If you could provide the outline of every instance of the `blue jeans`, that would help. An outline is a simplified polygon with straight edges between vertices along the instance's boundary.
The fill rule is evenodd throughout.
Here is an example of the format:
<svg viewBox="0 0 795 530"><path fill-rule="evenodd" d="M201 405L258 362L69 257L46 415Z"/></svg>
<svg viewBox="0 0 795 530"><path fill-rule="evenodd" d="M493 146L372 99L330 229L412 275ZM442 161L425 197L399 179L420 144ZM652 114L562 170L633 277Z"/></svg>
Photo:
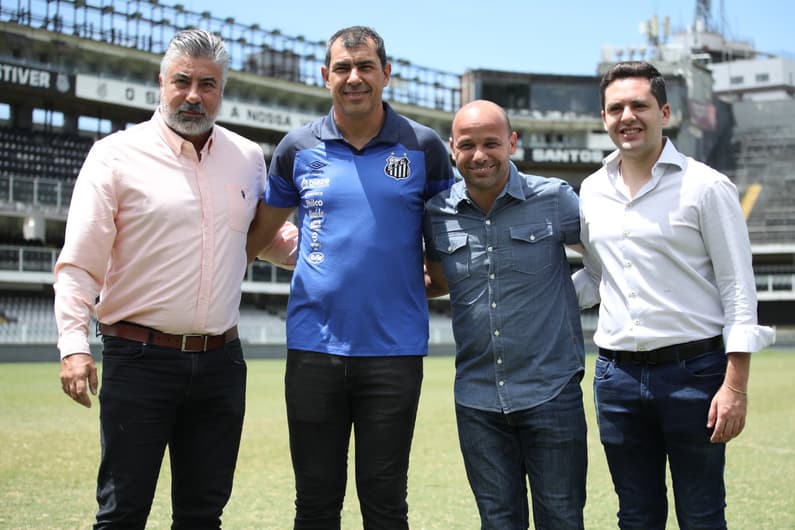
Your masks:
<svg viewBox="0 0 795 530"><path fill-rule="evenodd" d="M502 530L527 529L529 524L526 476L529 480L535 529L583 529L583 511L586 495L586 473L587 465L586 426L580 382L582 376L578 375L571 379L556 398L533 408L508 414L480 410L456 405L459 440L468 479L480 513L482 529Z"/></svg>
<svg viewBox="0 0 795 530"><path fill-rule="evenodd" d="M239 340L231 341L221 348L201 353L186 353L173 349L156 347L125 339L105 336L103 340L102 383L99 396L102 457L98 474L97 498L99 506L94 529L144 529L150 509L165 449L169 447L172 481L173 529L220 529L220 516L231 492L245 409L246 366Z"/></svg>
<svg viewBox="0 0 795 530"><path fill-rule="evenodd" d="M285 385L290 446L296 485L296 512L294 529L339 529L341 511L347 483L347 459L352 427L355 441L355 477L364 530L408 529L407 480L410 450L423 374L421 356L367 357L345 357L322 353L288 350Z"/></svg>
<svg viewBox="0 0 795 530"><path fill-rule="evenodd" d="M723 350L703 354L689 360L652 365L613 361L600 355L596 360L594 387L594 395L601 440L619 500L619 527L623 529L665 530L668 511L666 488L666 459L670 467L678 523L681 529L726 529L724 477L725 445L710 443L711 430L705 427L711 400L723 382L727 361Z"/></svg>

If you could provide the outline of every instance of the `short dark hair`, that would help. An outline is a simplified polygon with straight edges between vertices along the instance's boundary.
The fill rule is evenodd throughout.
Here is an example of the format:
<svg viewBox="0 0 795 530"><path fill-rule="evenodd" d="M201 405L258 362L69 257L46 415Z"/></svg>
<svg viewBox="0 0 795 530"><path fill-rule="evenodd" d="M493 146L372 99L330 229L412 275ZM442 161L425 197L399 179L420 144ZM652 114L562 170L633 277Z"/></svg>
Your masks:
<svg viewBox="0 0 795 530"><path fill-rule="evenodd" d="M652 64L642 61L626 61L620 62L611 67L603 76L600 85L600 96L602 109L605 109L605 93L607 86L616 80L635 77L647 78L650 82L652 93L661 109L667 102L667 97L666 88L663 76Z"/></svg>
<svg viewBox="0 0 795 530"><path fill-rule="evenodd" d="M338 30L328 41L326 46L325 65L327 68L330 66L331 48L336 41L341 39L343 46L347 49L354 48L366 44L367 39L371 39L375 43L376 52L383 68L387 65L387 57L384 42L382 38L374 29L364 26L352 26Z"/></svg>

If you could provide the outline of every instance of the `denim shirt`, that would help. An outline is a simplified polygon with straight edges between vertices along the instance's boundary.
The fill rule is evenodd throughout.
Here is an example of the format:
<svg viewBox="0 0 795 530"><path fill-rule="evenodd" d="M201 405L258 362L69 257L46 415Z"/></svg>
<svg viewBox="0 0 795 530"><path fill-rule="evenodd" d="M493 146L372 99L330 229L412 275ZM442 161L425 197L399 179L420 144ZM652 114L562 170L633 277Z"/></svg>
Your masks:
<svg viewBox="0 0 795 530"><path fill-rule="evenodd" d="M564 245L579 243L579 201L572 188L563 180L520 174L512 163L509 180L490 212L484 213L467 195L464 180L426 202L424 234L428 259L441 262L449 285L456 350L455 400L457 404L482 410L508 413L532 408L556 397L571 378L584 371L584 349L579 309Z"/></svg>

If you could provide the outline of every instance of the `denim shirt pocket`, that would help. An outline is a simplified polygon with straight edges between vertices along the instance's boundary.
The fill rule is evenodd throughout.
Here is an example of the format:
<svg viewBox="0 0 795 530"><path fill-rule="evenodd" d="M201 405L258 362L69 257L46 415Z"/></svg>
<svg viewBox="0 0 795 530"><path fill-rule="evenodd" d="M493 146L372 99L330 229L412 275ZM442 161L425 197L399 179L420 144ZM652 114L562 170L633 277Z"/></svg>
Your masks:
<svg viewBox="0 0 795 530"><path fill-rule="evenodd" d="M551 265L552 249L555 239L553 238L554 232L551 222L546 221L541 223L515 225L510 227L511 251L511 269L527 274L536 274L543 271Z"/></svg>
<svg viewBox="0 0 795 530"><path fill-rule="evenodd" d="M468 244L468 236L466 232L439 233L434 239L434 246L437 252L441 253L443 269L448 282L452 284L470 277L470 250Z"/></svg>

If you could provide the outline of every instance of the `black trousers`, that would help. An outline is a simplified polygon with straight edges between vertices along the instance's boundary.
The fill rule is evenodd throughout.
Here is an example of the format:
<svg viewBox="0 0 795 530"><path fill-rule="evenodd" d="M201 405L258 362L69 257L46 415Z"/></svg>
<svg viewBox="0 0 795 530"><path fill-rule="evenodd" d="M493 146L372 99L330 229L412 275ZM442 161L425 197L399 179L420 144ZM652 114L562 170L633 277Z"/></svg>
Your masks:
<svg viewBox="0 0 795 530"><path fill-rule="evenodd" d="M291 453L296 484L296 506L295 529L339 529L341 510L346 489L348 448L353 427L355 446L355 471L357 491L365 530L408 529L407 480L410 450L422 380L422 356L367 357L343 357L322 353L288 350L285 381L287 410Z"/></svg>
<svg viewBox="0 0 795 530"><path fill-rule="evenodd" d="M185 353L175 349L154 347L121 338L103 337L102 383L99 397L102 457L98 474L97 497L99 508L94 529L144 529L150 509L165 449L169 448L172 482L173 529L219 529L221 513L230 496L242 428L245 406L246 367L239 339L232 341L221 348L201 353Z"/></svg>

